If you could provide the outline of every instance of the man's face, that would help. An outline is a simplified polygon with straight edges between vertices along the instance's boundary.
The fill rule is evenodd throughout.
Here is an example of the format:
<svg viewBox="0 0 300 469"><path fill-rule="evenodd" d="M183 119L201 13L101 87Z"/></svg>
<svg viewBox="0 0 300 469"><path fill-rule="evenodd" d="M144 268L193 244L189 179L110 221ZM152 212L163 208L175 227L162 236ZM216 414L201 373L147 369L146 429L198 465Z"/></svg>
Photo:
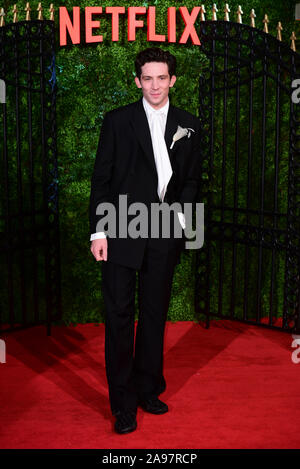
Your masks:
<svg viewBox="0 0 300 469"><path fill-rule="evenodd" d="M173 86L176 80L176 76L174 74L171 79L170 77L167 63L159 62L150 62L144 64L141 68L141 78L135 77L135 82L138 88L141 88L143 93L144 98L146 99L153 108L158 109L164 106L168 100L169 88Z"/></svg>

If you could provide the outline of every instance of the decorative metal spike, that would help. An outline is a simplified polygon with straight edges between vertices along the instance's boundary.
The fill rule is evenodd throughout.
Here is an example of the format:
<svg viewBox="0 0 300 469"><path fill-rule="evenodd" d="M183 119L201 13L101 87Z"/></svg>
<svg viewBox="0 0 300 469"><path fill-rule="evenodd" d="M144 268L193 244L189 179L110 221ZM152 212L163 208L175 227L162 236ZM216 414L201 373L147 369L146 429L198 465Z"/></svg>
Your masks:
<svg viewBox="0 0 300 469"><path fill-rule="evenodd" d="M202 4L200 8L200 19L201 21L205 21L205 15L206 11L204 5Z"/></svg>
<svg viewBox="0 0 300 469"><path fill-rule="evenodd" d="M55 10L53 6L53 2L52 4L51 2L49 10L50 14L50 20L53 21L54 21L54 12Z"/></svg>
<svg viewBox="0 0 300 469"><path fill-rule="evenodd" d="M212 9L212 20L215 21L217 20L217 14L216 14L218 11L216 4L214 2Z"/></svg>
<svg viewBox="0 0 300 469"><path fill-rule="evenodd" d="M43 16L42 12L43 10L41 3L42 2L39 2L37 10L38 12L38 20L42 20L44 19Z"/></svg>
<svg viewBox="0 0 300 469"><path fill-rule="evenodd" d="M4 10L3 6L0 11L0 27L3 27L5 25L4 16L6 16Z"/></svg>
<svg viewBox="0 0 300 469"><path fill-rule="evenodd" d="M236 13L237 13L237 23L242 23L242 16L243 12L241 7L239 4L238 9Z"/></svg>
<svg viewBox="0 0 300 469"><path fill-rule="evenodd" d="M225 13L224 18L225 21L229 21L229 13L230 11L229 6L226 2L224 10Z"/></svg>
<svg viewBox="0 0 300 469"><path fill-rule="evenodd" d="M26 11L26 21L30 21L31 20L30 16L30 12L31 10L29 2L28 3L27 1L26 6L24 10Z"/></svg>
<svg viewBox="0 0 300 469"><path fill-rule="evenodd" d="M295 32L293 31L291 36L290 38L292 42L291 44L291 48L293 51L297 51L296 50L295 40L297 39L295 35Z"/></svg>
<svg viewBox="0 0 300 469"><path fill-rule="evenodd" d="M18 5L14 4L13 11L13 23L19 22L18 21L18 11L17 6Z"/></svg>
<svg viewBox="0 0 300 469"><path fill-rule="evenodd" d="M265 13L263 21L264 25L264 32L268 33L268 24L269 22L267 13L266 15Z"/></svg>
<svg viewBox="0 0 300 469"><path fill-rule="evenodd" d="M256 15L254 9L251 9L250 17L251 19L251 27L255 27L255 21Z"/></svg>
<svg viewBox="0 0 300 469"><path fill-rule="evenodd" d="M277 29L276 27L277 31L277 39L280 41L282 41L282 37L281 32L283 28L282 27L281 22L278 22Z"/></svg>

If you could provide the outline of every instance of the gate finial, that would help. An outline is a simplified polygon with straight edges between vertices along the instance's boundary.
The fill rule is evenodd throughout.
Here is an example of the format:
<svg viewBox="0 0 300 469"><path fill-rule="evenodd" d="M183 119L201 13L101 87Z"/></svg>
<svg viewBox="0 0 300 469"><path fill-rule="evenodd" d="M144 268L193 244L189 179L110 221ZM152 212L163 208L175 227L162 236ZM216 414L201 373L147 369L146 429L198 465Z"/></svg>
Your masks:
<svg viewBox="0 0 300 469"><path fill-rule="evenodd" d="M216 14L218 11L216 4L214 2L212 9L212 20L215 21L217 20L217 14Z"/></svg>
<svg viewBox="0 0 300 469"><path fill-rule="evenodd" d="M43 16L42 11L43 9L40 1L38 4L37 12L38 10L38 20L43 20Z"/></svg>
<svg viewBox="0 0 300 469"><path fill-rule="evenodd" d="M206 11L204 5L202 4L200 8L200 15L201 21L205 21L205 15Z"/></svg>
<svg viewBox="0 0 300 469"><path fill-rule="evenodd" d="M278 22L277 29L276 27L277 31L277 38L279 41L283 41L282 40L281 30L283 29L281 23L282 22Z"/></svg>
<svg viewBox="0 0 300 469"><path fill-rule="evenodd" d="M4 10L3 6L0 11L0 27L4 26L5 24L4 20L4 16L6 16Z"/></svg>
<svg viewBox="0 0 300 469"><path fill-rule="evenodd" d="M55 10L53 6L53 2L52 4L51 2L49 10L50 12L50 20L54 21L54 12Z"/></svg>
<svg viewBox="0 0 300 469"><path fill-rule="evenodd" d="M229 21L229 13L230 11L229 6L226 2L224 10L225 13L224 18L225 21Z"/></svg>
<svg viewBox="0 0 300 469"><path fill-rule="evenodd" d="M295 35L295 32L293 31L291 36L290 38L292 42L291 44L291 48L293 51L297 51L296 50L295 40L297 39Z"/></svg>
<svg viewBox="0 0 300 469"><path fill-rule="evenodd" d="M28 3L27 1L26 6L24 10L26 11L26 21L30 21L31 20L30 16L30 12L31 10L29 2Z"/></svg>
<svg viewBox="0 0 300 469"><path fill-rule="evenodd" d="M19 22L18 21L18 11L17 6L18 5L14 4L13 11L13 23Z"/></svg>
<svg viewBox="0 0 300 469"><path fill-rule="evenodd" d="M263 21L264 25L264 32L268 33L268 24L269 22L267 13L266 15L265 13Z"/></svg>
<svg viewBox="0 0 300 469"><path fill-rule="evenodd" d="M255 27L255 21L256 15L254 9L251 9L251 12L249 16L250 16L251 20L251 27Z"/></svg>
<svg viewBox="0 0 300 469"><path fill-rule="evenodd" d="M242 16L243 12L241 7L239 4L238 9L236 13L237 13L237 23L242 23Z"/></svg>

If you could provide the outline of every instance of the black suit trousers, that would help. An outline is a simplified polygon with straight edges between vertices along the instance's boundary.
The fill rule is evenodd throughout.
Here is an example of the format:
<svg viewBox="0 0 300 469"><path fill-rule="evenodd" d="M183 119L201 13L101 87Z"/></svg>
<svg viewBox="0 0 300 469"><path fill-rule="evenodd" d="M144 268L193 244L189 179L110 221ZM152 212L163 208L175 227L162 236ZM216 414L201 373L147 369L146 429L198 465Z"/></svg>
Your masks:
<svg viewBox="0 0 300 469"><path fill-rule="evenodd" d="M136 411L139 398L160 395L166 388L166 383L163 373L163 351L165 326L171 294L173 275L178 258L178 251L171 247L167 250L161 248L161 240L147 238L142 265L139 270L109 261L109 252L107 261L102 261L102 289L105 305L105 361L111 411L114 415L123 410L131 410ZM139 313L135 341L134 333L136 278L138 271L138 297Z"/></svg>

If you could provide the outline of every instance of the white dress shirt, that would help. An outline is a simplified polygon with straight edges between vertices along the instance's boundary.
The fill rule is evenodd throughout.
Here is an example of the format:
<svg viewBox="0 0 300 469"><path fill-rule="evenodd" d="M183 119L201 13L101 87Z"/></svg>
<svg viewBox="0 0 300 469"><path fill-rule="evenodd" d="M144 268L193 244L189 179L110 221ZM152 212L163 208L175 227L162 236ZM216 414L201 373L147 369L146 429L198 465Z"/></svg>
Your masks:
<svg viewBox="0 0 300 469"><path fill-rule="evenodd" d="M167 185L172 175L172 170L164 138L167 117L169 106L169 98L165 105L158 110L152 107L143 96L142 102L147 118L149 126L155 160L158 176L158 195L161 201L163 201L167 188ZM91 235L90 240L106 238L105 232L98 232ZM185 218L183 213L178 213L179 221L183 229L185 228ZM159 117L154 115L159 113Z"/></svg>

